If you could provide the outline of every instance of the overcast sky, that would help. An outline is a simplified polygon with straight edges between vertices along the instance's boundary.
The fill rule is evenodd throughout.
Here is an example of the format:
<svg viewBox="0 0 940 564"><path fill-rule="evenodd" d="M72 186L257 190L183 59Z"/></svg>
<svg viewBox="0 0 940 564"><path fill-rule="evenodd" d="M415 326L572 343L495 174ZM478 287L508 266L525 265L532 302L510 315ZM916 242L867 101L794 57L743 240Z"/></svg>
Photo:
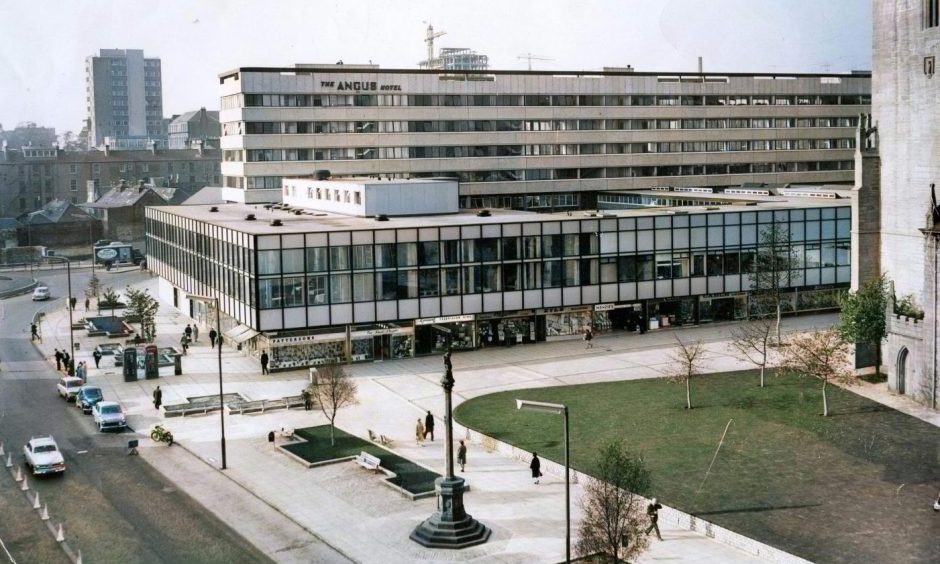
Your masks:
<svg viewBox="0 0 940 564"><path fill-rule="evenodd" d="M218 109L217 74L239 66L287 66L296 63L374 63L386 68L414 68L426 56L425 31L428 21L446 34L435 42L435 47L467 47L489 56L492 69L526 69L527 62L518 56L528 53L553 60L533 60L533 70L587 70L631 64L639 71L694 71L701 55L706 71L769 72L841 72L871 68L871 0L561 0L503 1L275 0L204 1L188 0L69 0L56 2L0 0L0 122L6 130L25 120L78 133L85 117L84 58L102 48L143 48L146 56L162 58L164 109L166 116L204 107Z"/></svg>

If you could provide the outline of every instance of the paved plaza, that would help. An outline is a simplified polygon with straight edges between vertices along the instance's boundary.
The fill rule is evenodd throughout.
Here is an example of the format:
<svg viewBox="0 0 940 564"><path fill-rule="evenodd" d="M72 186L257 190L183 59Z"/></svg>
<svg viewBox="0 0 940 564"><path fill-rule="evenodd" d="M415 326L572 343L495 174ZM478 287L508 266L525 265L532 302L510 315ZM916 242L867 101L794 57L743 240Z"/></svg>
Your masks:
<svg viewBox="0 0 940 564"><path fill-rule="evenodd" d="M435 498L412 501L382 483L380 477L349 462L309 469L267 443L268 431L317 425L327 422L319 412L296 409L225 417L228 469L220 473L219 413L167 419L151 403L152 390L160 384L165 404L179 403L187 397L218 394L217 352L208 348L207 328L202 328L200 339L183 359L183 376L174 376L172 367L162 368L160 379L124 383L120 370L105 356L100 370L90 369L89 382L103 387L106 398L119 400L130 413L129 423L141 437L141 456L269 556L278 561L437 562L455 561L502 562L557 562L564 559L564 482L550 472L538 487L529 481L527 463L485 448L477 442L470 444L466 474L473 488L464 498L469 512L494 530L489 543L460 551L426 549L407 539L411 529L435 510ZM713 325L639 334L600 335L590 351L578 340L484 349L454 355L455 404L476 396L504 390L663 376L677 330L685 338L706 341L708 372L748 368L726 345L730 325ZM437 472L443 472L443 398L439 382L443 367L439 356L349 366L358 386L358 403L339 412L336 426L363 438L369 430L393 438L392 451ZM225 393L239 393L253 400L298 395L307 381L307 371L282 372L262 377L258 361L226 346L222 353ZM757 557L660 519L664 542L654 540L641 562L673 561L727 563L762 561ZM853 390L937 425L940 415L887 392L885 386L864 384ZM158 321L158 345L173 346L190 319L163 303ZM67 313L62 310L48 313L42 346L46 354L68 345ZM438 418L438 440L418 447L414 439L415 423L428 409ZM834 324L838 317L831 314L786 319L785 330L794 331ZM181 447L156 446L144 437L157 422L170 428ZM82 348L76 357L94 366L90 353L105 338L87 339L83 331L75 331ZM581 485L572 485L572 530L577 531ZM155 278L141 284L155 294Z"/></svg>

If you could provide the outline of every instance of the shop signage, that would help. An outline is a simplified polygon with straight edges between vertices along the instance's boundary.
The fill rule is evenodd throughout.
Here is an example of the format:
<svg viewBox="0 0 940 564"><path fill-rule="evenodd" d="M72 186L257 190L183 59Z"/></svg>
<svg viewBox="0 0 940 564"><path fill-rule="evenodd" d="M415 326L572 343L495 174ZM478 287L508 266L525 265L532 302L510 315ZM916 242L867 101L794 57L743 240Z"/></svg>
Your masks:
<svg viewBox="0 0 940 564"><path fill-rule="evenodd" d="M559 307L545 308L536 310L536 314L542 315L543 314L570 313L574 313L590 311L590 306L571 306L569 307Z"/></svg>
<svg viewBox="0 0 940 564"><path fill-rule="evenodd" d="M434 318L416 319L415 321L415 325L422 325L441 324L474 321L474 315L470 314L466 315L459 315L439 317Z"/></svg>
<svg viewBox="0 0 940 564"><path fill-rule="evenodd" d="M373 81L320 81L321 88L334 88L338 91L354 91L358 92L369 91L401 91L401 84L379 84Z"/></svg>
<svg viewBox="0 0 940 564"><path fill-rule="evenodd" d="M352 332L351 337L375 336L390 335L402 334L411 332L410 328L395 327L397 328L386 328L362 331Z"/></svg>
<svg viewBox="0 0 940 564"><path fill-rule="evenodd" d="M594 311L608 311L618 309L630 309L639 310L641 306L635 303L613 304L607 303L609 304L596 304L594 307Z"/></svg>
<svg viewBox="0 0 940 564"><path fill-rule="evenodd" d="M521 311L497 313L478 314L476 317L477 320L506 319L510 318L527 317L534 315L534 311L530 310L523 310Z"/></svg>
<svg viewBox="0 0 940 564"><path fill-rule="evenodd" d="M283 337L271 339L271 346L282 346L305 343L314 342L315 336L311 335L309 336Z"/></svg>
<svg viewBox="0 0 940 564"><path fill-rule="evenodd" d="M105 260L112 260L118 256L118 252L114 249L107 248L109 249L102 249L98 250L97 254L98 258Z"/></svg>
<svg viewBox="0 0 940 564"><path fill-rule="evenodd" d="M707 301L713 299L727 298L734 297L742 297L746 295L743 293L720 293L718 294L713 294L706 296L704 296L700 299L703 301Z"/></svg>

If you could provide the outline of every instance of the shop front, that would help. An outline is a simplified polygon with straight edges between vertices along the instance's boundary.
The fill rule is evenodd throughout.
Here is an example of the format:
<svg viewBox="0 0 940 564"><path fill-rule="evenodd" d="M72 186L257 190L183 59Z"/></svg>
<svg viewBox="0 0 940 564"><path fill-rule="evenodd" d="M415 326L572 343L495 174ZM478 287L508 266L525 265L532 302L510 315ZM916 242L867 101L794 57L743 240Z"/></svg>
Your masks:
<svg viewBox="0 0 940 564"><path fill-rule="evenodd" d="M746 319L748 315L748 298L746 293L740 293L736 294L726 294L707 296L701 297L699 303L699 323L706 323L720 321L730 321L742 319Z"/></svg>
<svg viewBox="0 0 940 564"><path fill-rule="evenodd" d="M639 302L632 302L628 303L616 303L596 304L594 307L594 323L593 327L595 332L626 331L634 332L639 330L639 324L643 309L643 304Z"/></svg>
<svg viewBox="0 0 940 564"><path fill-rule="evenodd" d="M594 319L594 312L592 306L577 306L571 307L548 308L536 311L544 319L546 340L564 339L582 335L588 327L593 327Z"/></svg>
<svg viewBox="0 0 940 564"><path fill-rule="evenodd" d="M414 327L404 327L392 324L379 325L353 328L350 334L351 350L351 362L378 361L413 357Z"/></svg>
<svg viewBox="0 0 940 564"><path fill-rule="evenodd" d="M274 370L279 370L345 362L347 337L346 332L334 332L334 333L287 335L282 333L262 334L258 336L259 349L269 351L269 369Z"/></svg>
<svg viewBox="0 0 940 564"><path fill-rule="evenodd" d="M650 330L679 325L696 324L697 297L681 297L648 301L648 321Z"/></svg>
<svg viewBox="0 0 940 564"><path fill-rule="evenodd" d="M472 350L476 348L477 331L474 314L461 315L416 319L414 323L414 354L418 355L439 354L449 349L454 350Z"/></svg>
<svg viewBox="0 0 940 564"><path fill-rule="evenodd" d="M508 346L518 344L526 344L533 343L539 340L544 340L544 330L538 332L538 319L534 311L526 310L525 311L509 312L477 315L478 339L480 347L499 346Z"/></svg>

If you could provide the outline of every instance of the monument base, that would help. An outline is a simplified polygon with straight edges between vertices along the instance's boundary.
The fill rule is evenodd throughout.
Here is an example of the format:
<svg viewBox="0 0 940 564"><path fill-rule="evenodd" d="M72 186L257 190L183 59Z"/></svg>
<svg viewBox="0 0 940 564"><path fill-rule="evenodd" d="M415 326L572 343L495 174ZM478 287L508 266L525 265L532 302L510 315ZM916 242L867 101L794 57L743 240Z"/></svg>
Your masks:
<svg viewBox="0 0 940 564"><path fill-rule="evenodd" d="M437 548L458 549L481 544L487 541L491 533L490 529L465 512L463 503L464 479L457 477L442 480L440 484L441 510L435 513L415 528L411 534L410 539L428 548Z"/></svg>

